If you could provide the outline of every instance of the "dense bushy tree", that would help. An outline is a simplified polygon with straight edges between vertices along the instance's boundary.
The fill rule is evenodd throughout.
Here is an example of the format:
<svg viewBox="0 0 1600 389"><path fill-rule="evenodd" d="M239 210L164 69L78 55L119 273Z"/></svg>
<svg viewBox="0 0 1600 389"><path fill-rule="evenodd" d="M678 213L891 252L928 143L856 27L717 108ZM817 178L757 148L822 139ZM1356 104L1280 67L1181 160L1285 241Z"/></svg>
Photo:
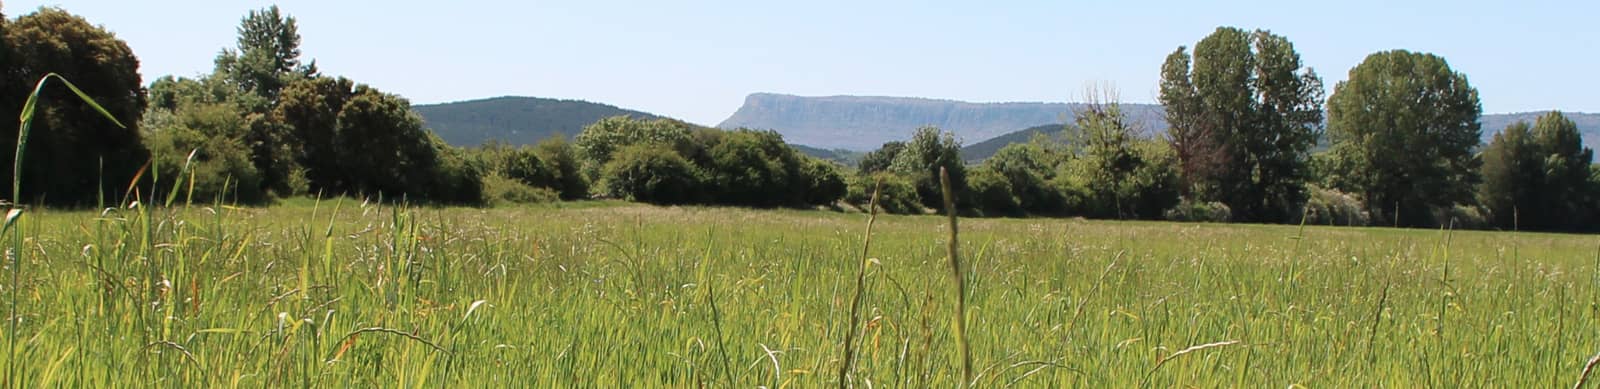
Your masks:
<svg viewBox="0 0 1600 389"><path fill-rule="evenodd" d="M968 172L968 192L974 207L986 216L1016 216L1024 214L1023 209L1014 193L1014 189L1004 175L986 166L981 166Z"/></svg>
<svg viewBox="0 0 1600 389"><path fill-rule="evenodd" d="M905 147L905 142L897 141L885 142L879 149L866 153L857 166L862 173L870 174L888 170L897 156Z"/></svg>
<svg viewBox="0 0 1600 389"><path fill-rule="evenodd" d="M151 151L156 171L164 175L174 175L187 171L180 179L186 182L178 188L181 198L198 203L207 203L220 200L232 204L255 204L268 199L260 184L261 176L250 159L250 153L243 140L248 130L248 125L232 104L190 102L180 109L155 108L146 113L141 128L145 131L144 140ZM156 190L170 190L168 185L156 185Z"/></svg>
<svg viewBox="0 0 1600 389"><path fill-rule="evenodd" d="M1321 133L1323 85L1320 78L1310 68L1304 68L1297 52L1286 38L1260 29L1252 33L1237 28L1221 27L1195 45L1192 62L1182 46L1168 57L1162 71L1161 100L1168 107L1169 137L1192 195L1221 199L1243 220L1286 221L1305 199L1304 186L1309 177L1309 152Z"/></svg>
<svg viewBox="0 0 1600 389"><path fill-rule="evenodd" d="M342 156L335 146L339 114L348 100L354 96L356 87L354 82L346 78L317 77L292 82L282 91L280 102L271 114L271 120L286 125L298 148L293 154L295 161L300 167L310 187L306 189L314 193L319 190L339 190L346 185L341 163Z"/></svg>
<svg viewBox="0 0 1600 389"><path fill-rule="evenodd" d="M557 137L544 140L535 145L534 154L554 176L555 184L552 188L558 192L561 199L570 200L585 198L588 194L588 183L580 172L580 163L573 147L561 137Z"/></svg>
<svg viewBox="0 0 1600 389"><path fill-rule="evenodd" d="M1068 202L1060 190L1051 185L1060 166L1068 160L1069 156L1055 142L1044 137L1036 137L1029 142L1007 145L983 162L980 168L994 171L1006 180L1021 208L1027 213L1041 215L1057 215L1065 213L1068 209Z"/></svg>
<svg viewBox="0 0 1600 389"><path fill-rule="evenodd" d="M1337 189L1359 195L1373 211L1374 219L1412 226L1437 225L1431 216L1435 211L1470 202L1478 179L1478 161L1472 152L1480 142L1479 116L1481 111L1477 90L1469 84L1465 75L1453 71L1444 59L1435 55L1395 50L1374 53L1350 71L1348 80L1339 83L1329 101L1328 131L1333 142L1328 181Z"/></svg>
<svg viewBox="0 0 1600 389"><path fill-rule="evenodd" d="M601 170L601 186L608 196L634 201L656 204L684 204L698 201L701 184L700 173L692 164L667 145L652 143L639 143L625 146L615 150Z"/></svg>
<svg viewBox="0 0 1600 389"><path fill-rule="evenodd" d="M848 191L848 186L835 163L817 158L809 157L802 157L799 179L803 181L797 187L802 188L805 194L804 203L809 205L822 206L832 205L845 196Z"/></svg>
<svg viewBox="0 0 1600 389"><path fill-rule="evenodd" d="M895 214L918 214L924 212L921 201L911 180L896 174L885 172L879 172L872 174L853 175L847 184L848 188L844 201L858 209L867 210L875 190L878 192L877 204L879 209L886 213Z"/></svg>
<svg viewBox="0 0 1600 389"><path fill-rule="evenodd" d="M910 141L906 143L903 150L896 155L888 171L907 177L911 180L921 202L925 207L942 211L944 207L939 173L941 168L947 169L953 193L962 193L966 190L965 165L959 154L960 144L955 138L954 134L935 127L922 127L917 130ZM958 196L958 208L967 200Z"/></svg>
<svg viewBox="0 0 1600 389"><path fill-rule="evenodd" d="M769 206L800 203L805 193L794 189L806 187L799 180L799 159L793 149L784 144L780 135L774 132L745 130L728 131L720 141L708 150L712 163L708 170L710 183L714 191L713 195L721 203L760 206Z"/></svg>
<svg viewBox="0 0 1600 389"><path fill-rule="evenodd" d="M674 151L681 151L688 148L692 128L686 123L672 119L636 120L626 116L616 116L603 119L584 128L573 140L579 156L590 169L591 175L611 160L614 151L634 144L650 144L663 145Z"/></svg>
<svg viewBox="0 0 1600 389"><path fill-rule="evenodd" d="M341 78L318 77L297 80L283 89L281 100L271 117L286 127L286 133L299 144L296 160L303 167L312 192L328 194L356 194L379 195L392 199L406 198L417 201L474 202L473 193L482 191L473 180L479 173L465 162L465 158L422 128L422 122L405 99Z"/></svg>
<svg viewBox="0 0 1600 389"><path fill-rule="evenodd" d="M1495 135L1483 152L1481 172L1483 181L1479 189L1479 201L1489 210L1493 223L1500 228L1545 229L1572 229L1583 228L1594 211L1589 177L1593 174L1589 164L1594 152L1584 147L1575 123L1557 111L1540 116L1532 128L1525 122L1514 123Z"/></svg>
<svg viewBox="0 0 1600 389"><path fill-rule="evenodd" d="M92 204L104 198L100 188L115 190L126 187L136 171L147 159L148 153L141 142L138 126L147 103L138 68L139 62L127 45L113 34L61 9L47 7L18 18L4 26L5 59L1 61L0 94L6 96L0 103L0 117L18 118L22 102L42 76L52 72L61 74L91 96L127 128L118 128L57 82L42 90L23 164L22 201L47 201L54 204ZM11 161L14 157L18 129L13 122L0 128L0 159ZM11 169L3 169L0 182L11 182Z"/></svg>

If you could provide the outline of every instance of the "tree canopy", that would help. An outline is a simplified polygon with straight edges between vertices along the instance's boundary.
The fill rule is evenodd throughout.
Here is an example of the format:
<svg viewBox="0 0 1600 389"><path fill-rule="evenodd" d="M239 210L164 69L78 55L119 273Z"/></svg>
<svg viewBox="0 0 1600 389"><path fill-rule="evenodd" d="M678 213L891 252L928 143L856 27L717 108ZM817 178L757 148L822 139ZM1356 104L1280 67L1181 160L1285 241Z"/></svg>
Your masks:
<svg viewBox="0 0 1600 389"><path fill-rule="evenodd" d="M1465 75L1453 71L1443 58L1432 54L1395 50L1372 54L1350 71L1348 79L1339 83L1329 101L1329 133L1332 139L1330 181L1336 188L1361 195L1371 210L1398 224L1417 226L1439 225L1434 212L1471 201L1478 178L1478 161L1473 152L1480 141L1479 117L1481 110L1477 90L1470 85Z"/></svg>

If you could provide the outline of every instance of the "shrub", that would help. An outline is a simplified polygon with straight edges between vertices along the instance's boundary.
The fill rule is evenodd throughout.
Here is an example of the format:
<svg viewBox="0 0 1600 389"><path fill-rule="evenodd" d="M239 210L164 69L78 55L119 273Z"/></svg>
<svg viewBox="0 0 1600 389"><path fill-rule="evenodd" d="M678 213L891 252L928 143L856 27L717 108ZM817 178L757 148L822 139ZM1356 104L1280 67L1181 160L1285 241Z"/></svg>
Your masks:
<svg viewBox="0 0 1600 389"><path fill-rule="evenodd" d="M1311 185L1306 188L1309 196L1304 210L1305 224L1324 225L1359 226L1370 225L1371 217L1360 200L1353 196L1334 189L1324 188L1315 185Z"/></svg>
<svg viewBox="0 0 1600 389"><path fill-rule="evenodd" d="M882 184L878 199L879 208L885 213L896 214L911 214L922 213L924 209L921 204L915 188L909 179L889 173L883 172L870 175L854 175L849 181L845 201L858 209L865 211L869 205L877 180L882 179Z"/></svg>
<svg viewBox="0 0 1600 389"><path fill-rule="evenodd" d="M1172 221L1191 222L1229 222L1233 211L1226 205L1219 202L1201 202L1184 199L1175 206L1165 212L1165 218Z"/></svg>
<svg viewBox="0 0 1600 389"><path fill-rule="evenodd" d="M849 190L847 185L834 163L816 158L804 157L801 164L800 179L805 183L805 203L809 205L830 205L835 203L845 196Z"/></svg>
<svg viewBox="0 0 1600 389"><path fill-rule="evenodd" d="M559 200L559 194L548 188L538 188L527 185L518 180L512 179L496 174L491 174L483 177L483 184L486 200L490 205L498 205L551 202Z"/></svg>
<svg viewBox="0 0 1600 389"><path fill-rule="evenodd" d="M1433 215L1440 227L1447 227L1455 229L1484 229L1491 226L1487 211L1478 206L1458 204L1449 207L1435 210Z"/></svg>
<svg viewBox="0 0 1600 389"><path fill-rule="evenodd" d="M985 168L978 168L969 172L968 179L968 192L978 211L985 215L1019 215L1023 213L1017 197L1013 195L1013 188L1003 175L991 169Z"/></svg>
<svg viewBox="0 0 1600 389"><path fill-rule="evenodd" d="M627 146L617 150L611 159L601 168L602 186L606 195L627 200L657 204L682 204L692 202L699 198L697 191L701 182L696 168L670 148L659 144L641 144Z"/></svg>

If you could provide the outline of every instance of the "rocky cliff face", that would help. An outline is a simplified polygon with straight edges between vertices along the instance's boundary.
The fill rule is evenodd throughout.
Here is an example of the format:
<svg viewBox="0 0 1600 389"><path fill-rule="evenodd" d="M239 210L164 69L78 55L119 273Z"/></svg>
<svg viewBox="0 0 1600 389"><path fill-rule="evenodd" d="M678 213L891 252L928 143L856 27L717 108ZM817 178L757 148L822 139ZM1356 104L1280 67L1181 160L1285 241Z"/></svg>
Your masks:
<svg viewBox="0 0 1600 389"><path fill-rule="evenodd" d="M916 128L930 125L954 132L965 143L975 143L1021 129L1044 124L1069 122L1074 112L1083 109L1081 104L1055 103L980 103L914 98L847 96L811 97L759 93L748 96L741 108L717 127L726 129L742 127L777 130L788 142L818 147L857 150L875 149L884 142L908 139ZM1159 107L1139 104L1125 105L1131 117L1147 121L1160 119Z"/></svg>

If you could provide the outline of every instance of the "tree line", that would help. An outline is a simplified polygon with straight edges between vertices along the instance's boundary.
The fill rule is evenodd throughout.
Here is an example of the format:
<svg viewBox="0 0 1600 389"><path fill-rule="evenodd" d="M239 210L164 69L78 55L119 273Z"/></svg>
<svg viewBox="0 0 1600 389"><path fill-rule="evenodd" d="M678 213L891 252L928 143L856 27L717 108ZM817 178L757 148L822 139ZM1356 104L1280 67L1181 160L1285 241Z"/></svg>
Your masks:
<svg viewBox="0 0 1600 389"><path fill-rule="evenodd" d="M1559 112L1549 112L1533 123L1514 123L1482 145L1478 91L1440 56L1398 49L1371 54L1324 98L1324 83L1314 70L1304 65L1289 39L1267 31L1220 27L1192 47L1180 46L1161 65L1159 93L1168 124L1164 135L1146 136L1121 113L1114 93L1090 92L1088 108L1067 125L1067 139L1037 138L1030 143L1010 145L974 167L935 157L920 162L941 164L966 177L967 211L980 214L1074 215L1105 218L1554 230L1593 230L1600 218L1600 170L1590 163L1594 152L1584 147L1576 124ZM926 173L905 168L901 154L932 147L935 155L953 155L956 145L950 134L932 128L919 131L909 142L892 142L868 154L858 168L864 175L889 173L905 180L925 206L934 207ZM860 186L852 186L850 201L861 202Z"/></svg>
<svg viewBox="0 0 1600 389"><path fill-rule="evenodd" d="M1128 219L1587 230L1600 215L1600 177L1574 123L1557 112L1504 129L1486 145L1480 142L1478 92L1440 56L1402 50L1373 53L1327 94L1318 73L1303 64L1291 41L1268 31L1221 27L1192 46L1178 46L1160 66L1160 97L1169 127L1151 136L1123 113L1114 90L1092 89L1062 138L1043 137L1006 147L979 164L963 163L954 134L931 126L866 154L858 166L842 166L798 153L774 131L712 129L670 119L606 118L570 138L519 147L496 143L470 148L450 147L427 130L406 99L349 79L321 74L314 61L302 61L297 21L271 7L250 12L240 20L236 45L219 52L210 75L160 78L143 86L132 51L111 33L63 10L49 7L12 19L0 18L0 114L17 114L35 79L54 71L72 80L129 128L98 122L88 107L68 101L65 90L47 89L23 166L23 197L14 201L70 206L101 204L130 196L157 196L174 187L154 181L186 180L182 193L192 201L261 204L283 197L344 195L444 204L489 204L611 198L660 204L714 204L761 207L865 206L876 189L884 212L920 213L943 208L936 173L949 169L961 213L992 216L1077 216ZM6 127L0 135L12 143L0 155L10 159L17 129Z"/></svg>

